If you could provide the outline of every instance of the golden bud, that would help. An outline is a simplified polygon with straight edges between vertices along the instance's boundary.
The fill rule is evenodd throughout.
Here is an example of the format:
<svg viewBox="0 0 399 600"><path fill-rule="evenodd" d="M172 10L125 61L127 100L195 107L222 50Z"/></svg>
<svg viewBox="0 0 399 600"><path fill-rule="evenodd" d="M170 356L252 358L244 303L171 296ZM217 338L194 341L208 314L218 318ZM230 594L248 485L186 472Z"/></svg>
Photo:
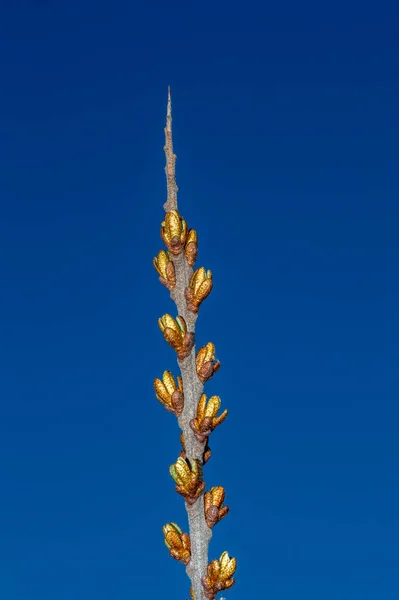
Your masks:
<svg viewBox="0 0 399 600"><path fill-rule="evenodd" d="M213 343L209 342L206 346L201 347L197 354L196 359L196 368L198 377L203 384L212 377L215 372L220 368L220 361L215 359L215 347Z"/></svg>
<svg viewBox="0 0 399 600"><path fill-rule="evenodd" d="M172 374L168 371L165 371L163 375L163 380L157 379L154 380L154 387L157 400L164 405L165 408L170 412L174 413L177 417L181 415L184 407L184 397L182 383L182 379L179 375L177 378L177 386Z"/></svg>
<svg viewBox="0 0 399 600"><path fill-rule="evenodd" d="M236 569L236 558L230 558L227 552L223 552L219 560L214 560L208 564L207 570L207 574L202 578L202 582L205 596L210 600L214 600L217 593L221 591L232 587L235 581L232 576Z"/></svg>
<svg viewBox="0 0 399 600"><path fill-rule="evenodd" d="M225 495L225 489L221 486L217 486L211 488L204 496L204 504L205 516L208 527L211 528L223 518L230 511L228 506L223 506Z"/></svg>
<svg viewBox="0 0 399 600"><path fill-rule="evenodd" d="M175 256L179 255L183 248L186 242L188 231L186 222L175 209L171 211L166 213L165 219L162 223L161 230L161 236L169 251Z"/></svg>
<svg viewBox="0 0 399 600"><path fill-rule="evenodd" d="M175 463L171 465L169 471L176 484L176 491L183 496L188 504L193 504L201 494L205 488L205 484L202 480L202 468L200 462L195 459L191 461L180 456Z"/></svg>
<svg viewBox="0 0 399 600"><path fill-rule="evenodd" d="M190 229L188 233L185 249L185 254L187 262L188 262L189 266L193 267L195 263L197 257L198 247L197 233L194 229Z"/></svg>
<svg viewBox="0 0 399 600"><path fill-rule="evenodd" d="M179 359L185 359L190 353L194 344L194 333L188 333L184 317L178 316L174 319L168 314L164 314L158 321L159 326L163 334L165 339L177 353Z"/></svg>
<svg viewBox="0 0 399 600"><path fill-rule="evenodd" d="M159 279L161 283L167 287L171 291L175 287L176 283L176 277L174 264L171 260L168 252L161 250L156 257L153 258L153 264L159 275Z"/></svg>
<svg viewBox="0 0 399 600"><path fill-rule="evenodd" d="M212 274L210 270L206 271L202 266L192 274L189 284L185 291L185 295L188 309L193 312L197 313L202 302L210 293L212 289Z"/></svg>
<svg viewBox="0 0 399 600"><path fill-rule="evenodd" d="M164 539L165 544L169 550L170 556L186 565L188 564L191 558L191 547L189 534L183 533L177 524L172 522L167 524L163 527Z"/></svg>
<svg viewBox="0 0 399 600"><path fill-rule="evenodd" d="M226 408L221 415L217 416L217 413L220 407L221 401L219 396L213 396L207 401L206 394L202 394L198 403L196 417L189 422L190 426L193 431L196 438L201 443L205 442L211 433L218 425L224 421L228 413Z"/></svg>

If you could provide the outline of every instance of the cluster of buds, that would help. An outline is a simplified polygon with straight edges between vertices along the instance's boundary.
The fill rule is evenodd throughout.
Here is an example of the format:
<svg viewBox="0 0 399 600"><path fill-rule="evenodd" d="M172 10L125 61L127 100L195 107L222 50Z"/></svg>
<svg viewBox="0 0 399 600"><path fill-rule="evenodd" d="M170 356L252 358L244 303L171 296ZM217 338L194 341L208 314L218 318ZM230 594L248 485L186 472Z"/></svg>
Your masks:
<svg viewBox="0 0 399 600"><path fill-rule="evenodd" d="M154 380L154 387L157 400L170 412L174 413L178 418L181 414L184 407L184 399L182 379L179 375L177 378L177 385L171 372L165 370L162 381L158 378Z"/></svg>
<svg viewBox="0 0 399 600"><path fill-rule="evenodd" d="M205 394L202 394L198 404L196 417L189 422L190 426L196 438L199 442L204 443L215 428L224 421L228 413L226 408L221 415L217 416L221 403L219 396L212 396L207 403L207 398Z"/></svg>
<svg viewBox="0 0 399 600"><path fill-rule="evenodd" d="M229 506L223 506L225 495L225 489L221 486L216 486L207 491L204 496L204 504L205 516L207 524L209 528L213 528L215 524L219 522L229 511Z"/></svg>
<svg viewBox="0 0 399 600"><path fill-rule="evenodd" d="M203 465L207 463L211 456L211 450L207 442L206 440L206 442L202 458L202 463ZM180 440L182 447L182 451L181 449L180 456L184 459L186 459L186 452L185 445L184 436L183 432L180 436Z"/></svg>
<svg viewBox="0 0 399 600"><path fill-rule="evenodd" d="M236 569L236 558L230 558L227 552L223 552L219 560L216 559L209 563L207 569L207 574L202 579L205 596L210 600L214 600L216 594L223 590L228 589L233 586L235 580L232 576Z"/></svg>
<svg viewBox="0 0 399 600"><path fill-rule="evenodd" d="M159 279L161 283L167 287L169 291L173 290L176 284L176 277L175 268L173 263L168 252L161 250L156 257L153 258L153 264L159 275Z"/></svg>
<svg viewBox="0 0 399 600"><path fill-rule="evenodd" d="M210 342L205 346L201 347L196 356L196 368L198 377L203 384L210 379L220 368L220 361L215 359L215 348L214 343Z"/></svg>
<svg viewBox="0 0 399 600"><path fill-rule="evenodd" d="M161 236L170 253L175 256L178 256L183 249L186 243L188 234L187 222L180 216L177 210L173 210L166 213L165 218L161 225Z"/></svg>
<svg viewBox="0 0 399 600"><path fill-rule="evenodd" d="M185 295L188 309L193 313L197 313L202 302L210 293L212 289L212 274L210 270L206 271L202 266L192 274L189 284L185 291Z"/></svg>
<svg viewBox="0 0 399 600"><path fill-rule="evenodd" d="M164 539L165 544L169 550L170 556L186 565L190 562L191 556L191 547L189 535L183 532L177 524L172 522L172 523L167 524L163 527Z"/></svg>
<svg viewBox="0 0 399 600"><path fill-rule="evenodd" d="M176 484L176 491L183 496L188 505L192 505L203 492L205 488L205 484L202 479L202 466L200 462L195 459L191 461L179 457L175 463L171 465L169 471Z"/></svg>
<svg viewBox="0 0 399 600"><path fill-rule="evenodd" d="M187 332L186 322L182 316L177 316L175 320L168 314L164 314L158 321L159 326L166 340L176 352L179 359L181 360L185 358L190 354L194 344L194 334Z"/></svg>

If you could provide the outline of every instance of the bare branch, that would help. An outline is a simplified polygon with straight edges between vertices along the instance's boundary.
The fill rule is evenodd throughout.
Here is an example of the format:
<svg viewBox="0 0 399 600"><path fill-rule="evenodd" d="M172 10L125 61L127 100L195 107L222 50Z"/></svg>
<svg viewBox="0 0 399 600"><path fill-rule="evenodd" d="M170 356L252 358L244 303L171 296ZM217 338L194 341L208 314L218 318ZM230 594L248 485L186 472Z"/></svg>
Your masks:
<svg viewBox="0 0 399 600"><path fill-rule="evenodd" d="M170 87L168 87L168 98L167 111L166 126L164 130L165 134L165 142L164 149L166 157L166 164L165 169L167 184L167 200L163 207L166 212L173 210L177 210L177 196L178 188L176 184L175 169L176 156L173 151L172 130L172 113L171 100Z"/></svg>
<svg viewBox="0 0 399 600"><path fill-rule="evenodd" d="M224 496L224 488L212 488L213 492L208 494L208 510L205 514L204 492L205 484L202 480L202 466L211 453L207 443L209 434L225 417L228 411L215 418L221 400L217 397L211 398L215 412L209 412L199 423L197 417L206 399L205 395L198 406L204 388L204 383L220 366L219 361L214 362L214 347L211 342L201 349L197 358L195 347L195 329L199 306L212 289L212 273L200 267L193 276L193 267L197 252L197 236L195 230L188 230L187 224L177 211L177 188L175 174L176 157L173 152L172 131L171 97L169 87L164 147L166 158L167 200L163 207L167 213L162 224L161 236L168 248L168 253L162 250L154 260L154 266L160 276L160 280L170 291L170 296L176 305L178 317L174 318L166 314L158 321L165 338L177 352L182 382L182 389L177 387L170 372L164 372L164 383L157 379L154 383L158 398L170 412L176 413L184 440L184 453L171 468L171 474L177 483L176 490L185 498L189 524L189 541L174 523L165 526L164 531L175 544L170 550L173 557L187 564L186 571L192 583L193 600L212 600L220 590L229 588L234 582L231 576L235 569L235 559L230 559L225 552L220 560L208 565L208 549L212 534L212 528L228 511L228 507L222 507ZM207 362L201 366L201 358ZM214 503L209 504L214 495ZM191 482L185 487L185 481Z"/></svg>
<svg viewBox="0 0 399 600"><path fill-rule="evenodd" d="M206 600L201 582L201 578L205 575L208 562L208 545L213 533L206 523L204 507L204 497L202 493L193 505L186 504L189 526L191 545L191 559L186 569L192 583L195 600ZM183 412L179 419L179 424L184 436L186 454L186 458L190 461L197 459L202 465L205 445L196 440L190 426L190 421L195 417L198 403L204 388L197 375L195 359L195 345L189 356L182 361L178 361L183 381L184 399L184 407ZM175 268L176 278L176 284L170 294L176 305L178 314L182 316L186 322L188 331L195 334L195 325L198 315L188 310L185 295L193 270L188 264L183 251L177 256L171 256ZM168 87L168 103L166 116L165 139L165 146L166 166L167 200L164 206L165 211L177 210L177 190L175 170L176 156L173 151L172 132L172 107L170 89Z"/></svg>
<svg viewBox="0 0 399 600"><path fill-rule="evenodd" d="M206 600L201 580L206 573L208 562L208 548L212 533L206 522L204 507L204 497L202 493L193 505L186 504L188 516L191 545L191 559L186 569L192 583L195 600ZM178 421L184 436L186 457L190 461L197 459L202 465L205 444L197 441L189 425L190 421L195 418L198 402L204 387L197 375L195 358L196 354L194 346L189 356L182 361L178 361L183 381L184 399L184 409ZM188 310L185 295L193 270L188 264L183 251L177 256L171 256L175 268L176 284L171 292L171 297L177 305L177 313L185 319L188 331L195 334L195 325L198 315ZM164 148L166 157L167 201L164 206L165 211L177 210L177 188L175 176L175 163L176 157L173 152L172 131L171 96L169 87L165 135L165 144Z"/></svg>

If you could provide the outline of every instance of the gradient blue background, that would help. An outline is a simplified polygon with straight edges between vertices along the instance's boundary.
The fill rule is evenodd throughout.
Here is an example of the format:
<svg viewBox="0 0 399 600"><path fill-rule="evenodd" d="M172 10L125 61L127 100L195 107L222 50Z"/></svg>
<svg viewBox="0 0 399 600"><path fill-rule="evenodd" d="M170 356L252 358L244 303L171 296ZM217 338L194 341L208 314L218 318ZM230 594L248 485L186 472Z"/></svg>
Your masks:
<svg viewBox="0 0 399 600"><path fill-rule="evenodd" d="M150 260L161 247L159 230L165 193L163 139L167 84L172 85L180 210L200 235L199 265L213 269L215 288L199 315L197 343L215 342L222 369L207 386L230 410L229 418L211 439L213 455L205 473L209 485L224 484L231 513L214 531L210 558L226 549L238 559L237 586L225 595L230 599L313 600L397 600L399 591L398 260L399 10L394 2L321 2L241 3L42 1L1 2L0 41L0 337L0 596L6 600L126 600L134 598L185 599L189 586L183 566L169 559L160 528L170 519L186 525L183 503L174 492L168 469L180 450L176 421L154 399L151 382L167 368L177 372L175 358L157 328L157 316L174 309L167 292L158 282Z"/></svg>

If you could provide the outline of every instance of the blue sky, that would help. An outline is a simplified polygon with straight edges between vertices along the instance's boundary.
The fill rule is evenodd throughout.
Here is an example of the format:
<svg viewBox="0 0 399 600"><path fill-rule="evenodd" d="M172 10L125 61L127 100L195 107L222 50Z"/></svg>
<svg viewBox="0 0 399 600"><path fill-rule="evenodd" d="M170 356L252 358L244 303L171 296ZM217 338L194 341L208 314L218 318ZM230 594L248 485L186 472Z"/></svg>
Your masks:
<svg viewBox="0 0 399 600"><path fill-rule="evenodd" d="M210 559L227 549L238 561L237 586L226 594L229 599L312 600L396 600L399 592L398 358L399 154L398 8L394 2L210 3L167 3L22 0L3 4L0 25L0 380L1 402L0 435L0 596L6 600L123 600L141 598L186 599L189 587L183 566L171 560L163 544L161 526L171 520L186 528L184 506L167 471L179 452L178 426L154 399L151 382L167 368L177 373L175 358L157 328L157 317L174 309L167 292L158 282L150 260L162 246L158 235L165 195L163 139L167 86L172 86L180 211L200 237L199 265L213 270L214 290L201 309L197 332L199 345L213 340L223 367L206 388L209 394L218 394L231 414L211 439L213 454L205 473L208 486L224 484L231 513L214 531Z"/></svg>

